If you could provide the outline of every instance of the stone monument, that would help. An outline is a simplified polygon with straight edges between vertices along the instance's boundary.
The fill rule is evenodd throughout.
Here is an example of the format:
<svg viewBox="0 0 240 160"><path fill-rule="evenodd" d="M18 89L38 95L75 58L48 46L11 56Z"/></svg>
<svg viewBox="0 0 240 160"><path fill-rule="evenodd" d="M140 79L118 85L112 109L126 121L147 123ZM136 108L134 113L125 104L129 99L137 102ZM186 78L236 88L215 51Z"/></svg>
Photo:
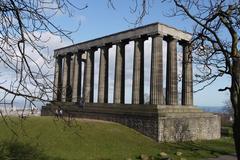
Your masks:
<svg viewBox="0 0 240 160"><path fill-rule="evenodd" d="M178 141L216 139L220 138L220 117L211 113L207 113L193 106L192 61L190 41L193 35L187 33L166 25L158 23L154 23L144 26L124 31L55 50L54 56L56 60L55 63L54 86L53 101L42 108L42 116L53 115L56 108L61 105L64 110L65 115L70 115L74 117L79 117L106 120L120 123L132 128L157 141ZM125 104L124 100L125 96L125 54L126 56L125 47L130 41L134 41L133 79L132 90L132 104ZM144 41L150 37L152 38L151 68L150 89L150 100L149 104L144 104ZM115 78L114 81L114 94L113 103L108 103L108 95L109 59L109 48L116 44ZM98 102L94 103L93 99L94 91L94 57L95 51L100 47L100 57L98 91ZM182 79L181 104L178 104L178 88L177 65L177 43L182 46ZM167 41L167 56L166 93L163 92L163 41ZM86 102L85 107L79 107L79 102L81 98Z"/></svg>

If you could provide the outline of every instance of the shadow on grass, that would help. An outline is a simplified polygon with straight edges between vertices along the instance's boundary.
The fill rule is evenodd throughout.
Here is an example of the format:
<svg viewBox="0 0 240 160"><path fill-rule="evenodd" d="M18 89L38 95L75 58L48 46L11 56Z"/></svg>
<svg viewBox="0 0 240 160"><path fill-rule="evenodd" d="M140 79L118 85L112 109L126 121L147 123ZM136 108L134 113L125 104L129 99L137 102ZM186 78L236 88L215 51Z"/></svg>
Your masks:
<svg viewBox="0 0 240 160"><path fill-rule="evenodd" d="M0 142L0 159L3 160L63 160L63 159L55 157L51 157L47 155L42 151L44 150L39 149L38 146L36 146L29 144L20 142L16 140L12 140L14 141L6 141Z"/></svg>

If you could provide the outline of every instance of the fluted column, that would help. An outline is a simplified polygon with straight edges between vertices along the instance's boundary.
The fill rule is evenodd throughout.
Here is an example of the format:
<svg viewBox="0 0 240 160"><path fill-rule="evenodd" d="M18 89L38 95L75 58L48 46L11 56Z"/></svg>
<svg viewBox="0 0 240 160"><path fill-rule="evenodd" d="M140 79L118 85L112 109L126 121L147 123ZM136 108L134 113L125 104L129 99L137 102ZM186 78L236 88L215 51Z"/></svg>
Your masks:
<svg viewBox="0 0 240 160"><path fill-rule="evenodd" d="M67 72L68 68L67 63L67 58L65 55L63 58L63 73L62 88L62 102L65 102L66 100L66 93L67 79Z"/></svg>
<svg viewBox="0 0 240 160"><path fill-rule="evenodd" d="M69 71L70 75L69 76L69 80L68 85L69 83L67 90L67 101L70 102L72 101L73 87L74 70L75 63L74 58L72 52L69 56L69 60L70 66Z"/></svg>
<svg viewBox="0 0 240 160"><path fill-rule="evenodd" d="M161 35L156 35L152 36L152 46L151 65L151 70L150 89L150 104L164 104L163 95L163 73L162 54L162 50L163 36Z"/></svg>
<svg viewBox="0 0 240 160"><path fill-rule="evenodd" d="M91 49L86 52L86 60L84 72L84 94L83 92L85 102L88 103L93 102L93 96L94 92L93 94L94 88L94 54L95 50L93 49Z"/></svg>
<svg viewBox="0 0 240 160"><path fill-rule="evenodd" d="M125 83L125 44L126 46L127 42L118 42L120 43L116 44L116 53L115 68L115 72L114 89L114 103L120 104L119 103L125 104L124 103Z"/></svg>
<svg viewBox="0 0 240 160"><path fill-rule="evenodd" d="M71 101L72 91L72 87L70 82L71 82L71 55L73 54L69 53L66 56L65 54L64 60L63 75L62 92L62 100L63 102L70 101Z"/></svg>
<svg viewBox="0 0 240 160"><path fill-rule="evenodd" d="M80 52L75 54L74 55L74 69L73 82L73 86L72 101L74 102L78 102L80 100L81 94L81 88L82 68L81 55L83 54Z"/></svg>
<svg viewBox="0 0 240 160"><path fill-rule="evenodd" d="M191 106L193 105L193 84L192 75L193 77L192 68L192 61L191 48L189 44L187 43L185 43L181 46L183 46L183 52L182 69L182 101L182 105L186 105Z"/></svg>
<svg viewBox="0 0 240 160"><path fill-rule="evenodd" d="M109 68L108 55L109 46L105 46L101 48L100 52L100 56L99 73L99 80L98 97L98 103L108 103L108 77L109 73L108 68Z"/></svg>
<svg viewBox="0 0 240 160"><path fill-rule="evenodd" d="M61 85L62 81L62 58L61 56L57 56L55 59L55 65L54 80L53 100L56 101L61 101L62 89L62 83Z"/></svg>
<svg viewBox="0 0 240 160"><path fill-rule="evenodd" d="M177 40L172 37L169 37L167 40L167 74L166 91L166 104L169 105L176 105L178 104L178 100L177 75Z"/></svg>
<svg viewBox="0 0 240 160"><path fill-rule="evenodd" d="M144 102L144 39L140 38L139 38L135 40L134 49L134 55L133 72L133 78L132 95L132 103L135 104L143 104Z"/></svg>

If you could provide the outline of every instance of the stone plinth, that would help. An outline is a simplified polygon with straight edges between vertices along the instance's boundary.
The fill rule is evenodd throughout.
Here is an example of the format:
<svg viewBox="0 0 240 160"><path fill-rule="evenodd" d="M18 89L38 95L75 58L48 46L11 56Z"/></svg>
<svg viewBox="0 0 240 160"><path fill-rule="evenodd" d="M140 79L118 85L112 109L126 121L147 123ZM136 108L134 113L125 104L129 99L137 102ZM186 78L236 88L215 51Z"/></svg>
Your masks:
<svg viewBox="0 0 240 160"><path fill-rule="evenodd" d="M55 110L59 105L63 108L65 116L70 115L74 117L96 119L117 122L127 126L134 129L151 138L159 142L163 142L164 141L169 142L182 141L197 140L216 139L220 138L220 118L216 115L209 113L204 112L194 107L186 106L175 106L167 107L163 105L153 105L113 104L86 104L85 108L80 108L77 103L71 103L61 103L49 104L42 109L42 116L46 116L53 115Z"/></svg>

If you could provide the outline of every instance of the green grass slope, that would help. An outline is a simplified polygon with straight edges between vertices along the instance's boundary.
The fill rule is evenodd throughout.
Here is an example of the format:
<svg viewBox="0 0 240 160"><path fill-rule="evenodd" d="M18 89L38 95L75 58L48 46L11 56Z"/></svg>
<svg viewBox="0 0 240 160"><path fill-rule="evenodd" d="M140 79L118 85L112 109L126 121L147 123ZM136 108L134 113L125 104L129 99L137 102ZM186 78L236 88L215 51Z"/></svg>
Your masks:
<svg viewBox="0 0 240 160"><path fill-rule="evenodd" d="M176 158L175 152L183 152L183 157L187 159L201 159L207 157L212 157L223 154L234 153L234 148L232 140L229 138L223 138L219 140L178 143L158 143L132 129L116 123L106 123L98 121L78 120L73 120L68 123L68 122L51 117L32 117L25 120L21 120L17 118L9 118L8 116L6 121L0 120L0 159L15 159L14 155L18 155L17 159L39 159L79 160L123 160L127 158L137 159L135 158L142 154L157 156L161 152L165 152ZM26 157L32 154L32 158Z"/></svg>

